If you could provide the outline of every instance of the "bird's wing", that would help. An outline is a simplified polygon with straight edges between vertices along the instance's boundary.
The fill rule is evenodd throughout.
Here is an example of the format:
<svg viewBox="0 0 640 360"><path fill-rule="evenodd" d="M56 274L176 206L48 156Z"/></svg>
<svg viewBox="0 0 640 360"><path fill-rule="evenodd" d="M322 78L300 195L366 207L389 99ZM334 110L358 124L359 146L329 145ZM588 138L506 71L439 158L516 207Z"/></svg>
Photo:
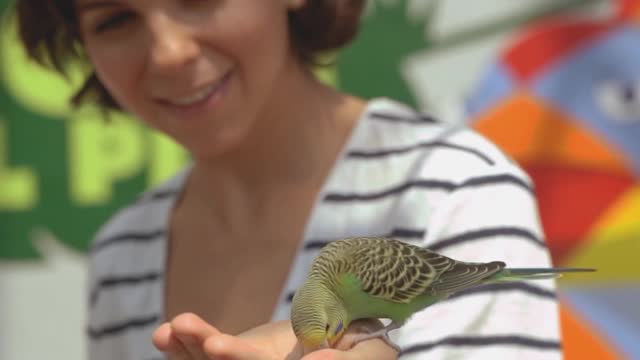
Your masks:
<svg viewBox="0 0 640 360"><path fill-rule="evenodd" d="M446 295L454 293L474 285L481 284L484 280L501 271L505 266L505 262L496 261L485 263L470 263L454 261L454 265L441 274L430 286L430 290L433 295L440 294Z"/></svg>
<svg viewBox="0 0 640 360"><path fill-rule="evenodd" d="M382 238L359 238L349 240L349 247L344 249L343 256L346 271L355 275L362 283L362 288L367 294L387 300L399 303L408 303L417 296L426 293L432 284L445 272L456 265L456 261L431 251L395 240Z"/></svg>

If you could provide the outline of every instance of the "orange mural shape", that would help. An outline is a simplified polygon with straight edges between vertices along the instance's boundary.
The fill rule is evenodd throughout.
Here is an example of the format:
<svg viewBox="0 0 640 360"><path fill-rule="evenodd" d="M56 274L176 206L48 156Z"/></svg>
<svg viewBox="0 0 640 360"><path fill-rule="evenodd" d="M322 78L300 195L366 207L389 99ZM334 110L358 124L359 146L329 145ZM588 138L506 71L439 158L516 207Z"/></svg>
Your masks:
<svg viewBox="0 0 640 360"><path fill-rule="evenodd" d="M575 312L561 301L560 304L560 316L562 327L562 333L564 356L564 360L625 360L622 356L618 354L608 345L602 340L602 336L596 334L595 330Z"/></svg>

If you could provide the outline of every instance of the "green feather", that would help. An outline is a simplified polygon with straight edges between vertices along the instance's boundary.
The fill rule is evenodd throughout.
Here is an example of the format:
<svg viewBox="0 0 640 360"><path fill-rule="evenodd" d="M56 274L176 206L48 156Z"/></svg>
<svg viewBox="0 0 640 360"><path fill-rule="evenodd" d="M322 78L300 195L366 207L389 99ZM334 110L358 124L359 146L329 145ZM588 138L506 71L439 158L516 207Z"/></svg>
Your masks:
<svg viewBox="0 0 640 360"><path fill-rule="evenodd" d="M358 277L351 273L341 275L339 281L340 285L336 291L340 298L344 299L345 307L349 316L349 321L367 318L387 318L398 322L403 323L414 313L440 300L439 296L425 295L420 295L413 298L408 302L396 302L383 297L371 295L363 290L363 283Z"/></svg>

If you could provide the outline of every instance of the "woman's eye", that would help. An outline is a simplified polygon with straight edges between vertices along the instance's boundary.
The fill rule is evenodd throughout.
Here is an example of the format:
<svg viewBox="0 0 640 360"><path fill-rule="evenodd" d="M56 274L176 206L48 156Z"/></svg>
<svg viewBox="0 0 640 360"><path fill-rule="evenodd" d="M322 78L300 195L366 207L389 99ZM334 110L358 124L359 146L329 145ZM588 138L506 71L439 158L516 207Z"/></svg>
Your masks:
<svg viewBox="0 0 640 360"><path fill-rule="evenodd" d="M110 30L114 29L125 24L133 19L134 14L127 12L123 12L121 13L117 13L106 18L105 20L98 22L94 29L94 33L101 33Z"/></svg>

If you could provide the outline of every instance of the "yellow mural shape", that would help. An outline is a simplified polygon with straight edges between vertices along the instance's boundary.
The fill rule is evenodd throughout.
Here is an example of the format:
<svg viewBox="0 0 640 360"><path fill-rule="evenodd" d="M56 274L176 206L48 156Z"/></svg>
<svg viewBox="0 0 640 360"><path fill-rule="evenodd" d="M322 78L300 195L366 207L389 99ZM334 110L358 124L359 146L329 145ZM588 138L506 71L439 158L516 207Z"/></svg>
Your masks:
<svg viewBox="0 0 640 360"><path fill-rule="evenodd" d="M615 204L605 211L600 220L594 226L590 237L597 241L616 241L615 236L619 234L636 232L640 235L640 183L624 194Z"/></svg>
<svg viewBox="0 0 640 360"><path fill-rule="evenodd" d="M590 267L595 267L599 270L587 278L571 277L570 282L615 282L640 281L640 266L638 260L638 254L640 254L640 184L624 194L615 204L605 211L602 217L594 226L583 246L577 249L571 259L567 262L567 266Z"/></svg>
<svg viewBox="0 0 640 360"><path fill-rule="evenodd" d="M139 123L119 114L112 114L108 122L104 120L99 111L86 111L75 112L75 117L69 120L67 128L70 153L69 158L71 194L74 202L81 206L105 204L112 199L113 186L115 181L133 177L143 169L145 162L144 139L142 135L142 127Z"/></svg>
<svg viewBox="0 0 640 360"><path fill-rule="evenodd" d="M7 128L4 121L0 117L0 211L18 211L31 209L37 203L39 196L37 175L32 169L26 166L13 167L8 164L9 160L8 141Z"/></svg>

